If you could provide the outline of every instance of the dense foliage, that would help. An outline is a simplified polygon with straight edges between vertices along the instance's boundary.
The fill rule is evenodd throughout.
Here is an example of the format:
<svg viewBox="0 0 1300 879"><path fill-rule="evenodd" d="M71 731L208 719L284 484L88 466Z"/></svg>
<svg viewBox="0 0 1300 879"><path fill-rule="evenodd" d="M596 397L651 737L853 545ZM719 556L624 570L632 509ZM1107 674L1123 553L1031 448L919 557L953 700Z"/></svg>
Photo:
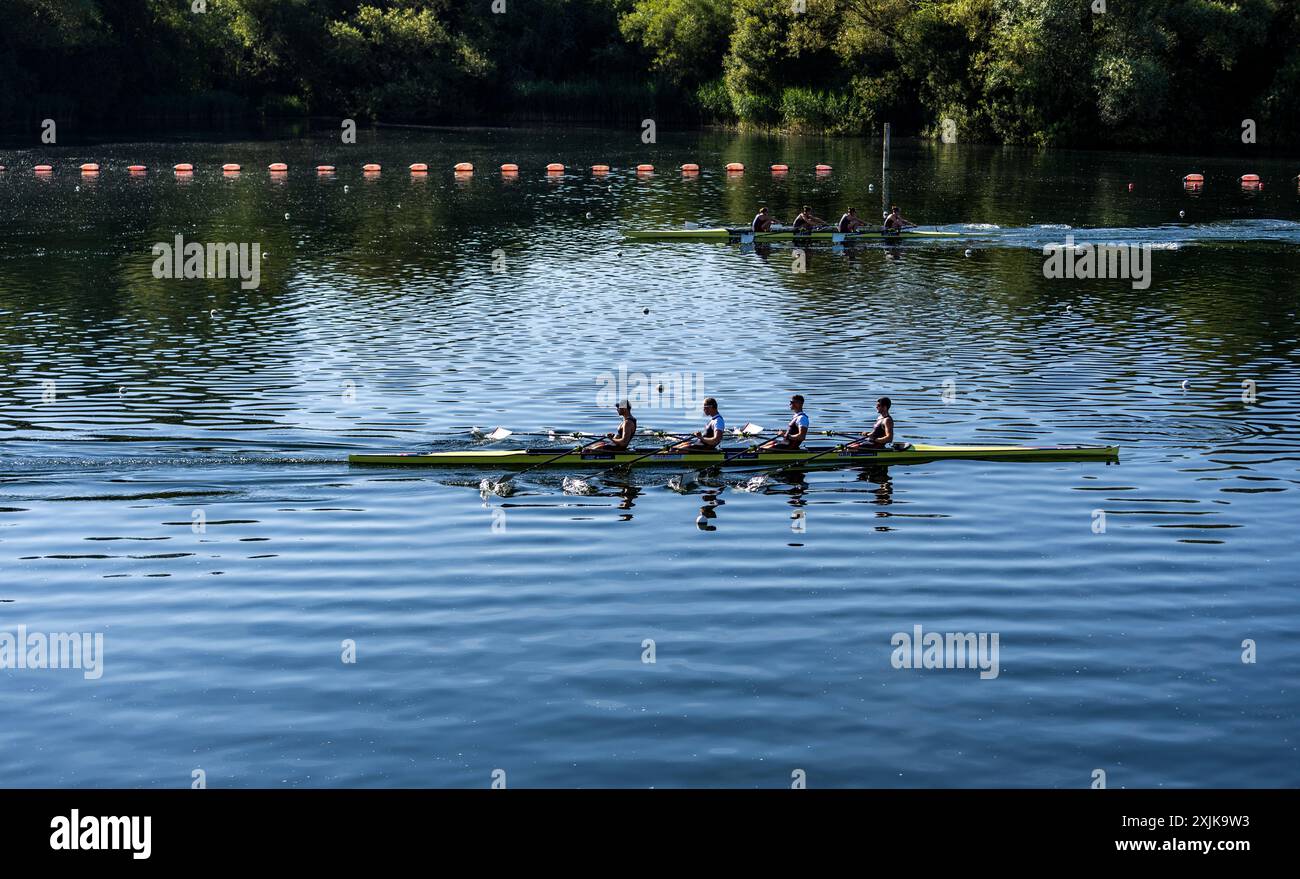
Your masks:
<svg viewBox="0 0 1300 879"><path fill-rule="evenodd" d="M1244 119L1256 120L1260 143L1283 144L1300 131L1300 3L1295 0L494 0L0 0L0 119L11 125L61 115L92 126L156 117L207 120L251 113L316 115L392 121L464 122L530 118L614 120L656 118L859 134L890 119L900 131L1015 144L1198 144L1239 140Z"/></svg>

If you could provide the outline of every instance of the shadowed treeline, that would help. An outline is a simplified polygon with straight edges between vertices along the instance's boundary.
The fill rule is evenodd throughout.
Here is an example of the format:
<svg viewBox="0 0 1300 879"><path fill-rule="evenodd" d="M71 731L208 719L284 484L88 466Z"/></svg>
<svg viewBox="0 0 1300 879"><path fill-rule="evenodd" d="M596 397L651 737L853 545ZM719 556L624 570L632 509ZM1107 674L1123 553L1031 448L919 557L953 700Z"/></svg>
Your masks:
<svg viewBox="0 0 1300 879"><path fill-rule="evenodd" d="M793 0L488 0L471 4L429 0L9 0L0 45L0 118L12 132L49 118L91 129L136 124L152 119L213 125L254 116L316 115L396 122L456 123L513 120L639 121L644 118L853 134L875 131L887 119L901 132L980 141L1050 145L1239 145L1245 120L1254 120L1259 144L1280 146L1300 132L1300 6L1288 0Z"/></svg>

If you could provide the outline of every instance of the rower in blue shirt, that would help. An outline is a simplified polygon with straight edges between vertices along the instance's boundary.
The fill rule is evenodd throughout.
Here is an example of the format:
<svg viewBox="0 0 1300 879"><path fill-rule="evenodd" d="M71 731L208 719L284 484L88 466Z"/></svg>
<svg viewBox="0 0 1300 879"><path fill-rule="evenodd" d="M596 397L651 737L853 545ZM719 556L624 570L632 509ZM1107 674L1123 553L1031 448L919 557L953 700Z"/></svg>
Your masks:
<svg viewBox="0 0 1300 879"><path fill-rule="evenodd" d="M803 411L804 397L796 393L790 398L789 407L793 414L791 419L786 429L779 432L778 437L763 444L760 449L792 450L799 448L806 438L808 434L810 423L809 416Z"/></svg>
<svg viewBox="0 0 1300 879"><path fill-rule="evenodd" d="M693 433L692 438L677 444L672 448L680 450L696 450L708 451L716 449L721 443L725 436L725 420L720 414L716 398L708 397L703 400L703 412L709 419L704 429Z"/></svg>

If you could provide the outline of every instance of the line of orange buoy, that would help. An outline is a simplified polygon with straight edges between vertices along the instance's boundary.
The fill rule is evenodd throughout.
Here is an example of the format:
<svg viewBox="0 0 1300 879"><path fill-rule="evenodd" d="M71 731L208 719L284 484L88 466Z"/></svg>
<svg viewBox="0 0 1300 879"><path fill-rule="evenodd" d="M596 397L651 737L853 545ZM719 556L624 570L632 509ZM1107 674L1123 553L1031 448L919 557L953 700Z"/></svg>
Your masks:
<svg viewBox="0 0 1300 879"><path fill-rule="evenodd" d="M1262 191L1264 187L1263 181L1259 174L1250 173L1239 176L1238 182L1242 189L1248 191ZM1205 176L1201 173L1189 173L1182 178L1182 183L1185 190L1192 192L1204 190L1206 183ZM1129 184L1130 192L1133 188L1133 184Z"/></svg>
<svg viewBox="0 0 1300 879"><path fill-rule="evenodd" d="M1249 173L1240 176L1237 181L1243 191L1262 191L1265 183L1259 174ZM1202 191L1207 183L1203 173L1188 173L1181 178L1183 188L1191 192ZM458 179L465 179L474 173L475 167L471 162L458 162L451 168ZM566 165L557 162L545 165L546 176L554 178L566 174ZM679 170L684 177L691 177L702 173L699 163L688 162L680 165ZM100 174L101 167L99 163L87 162L79 165L79 172L86 177ZM742 162L728 162L723 166L727 176L742 175L747 168ZM275 162L268 165L268 170L273 177L280 178L288 173L288 164L283 162ZM178 163L172 166L177 177L188 177L194 174L194 164ZM654 174L656 166L642 162L632 169L640 178ZM506 177L516 177L520 171L519 164L505 163L499 166L501 174ZM774 177L783 177L789 173L790 166L783 163L772 163L769 168ZM33 173L42 176L52 175L54 171L54 165L42 163L32 166ZM221 164L221 171L227 176L238 176L243 166L233 163ZM594 176L610 175L612 168L607 164L592 164L589 169ZM426 175L430 167L425 163L409 164L409 171L413 176ZM367 163L361 167L366 176L373 177L381 172L381 164ZM819 177L832 174L833 165L818 162L813 169ZM320 177L332 175L337 171L335 165L316 165L315 170ZM132 164L126 170L135 177L147 173L146 165ZM1127 183L1129 192L1135 191L1134 183ZM0 173L7 169L0 164Z"/></svg>

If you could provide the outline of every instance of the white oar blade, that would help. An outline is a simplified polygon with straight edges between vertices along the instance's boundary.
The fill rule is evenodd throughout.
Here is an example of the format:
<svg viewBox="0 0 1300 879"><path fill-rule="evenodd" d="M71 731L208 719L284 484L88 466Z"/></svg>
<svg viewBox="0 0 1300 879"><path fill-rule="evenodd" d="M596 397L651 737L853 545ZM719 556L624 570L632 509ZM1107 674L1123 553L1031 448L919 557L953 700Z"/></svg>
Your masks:
<svg viewBox="0 0 1300 879"><path fill-rule="evenodd" d="M764 428L758 425L751 423L747 423L741 427L734 430L735 435L739 437L745 437L758 435L764 433Z"/></svg>
<svg viewBox="0 0 1300 879"><path fill-rule="evenodd" d="M490 440L497 441L504 439L512 435L513 431L502 427L497 427L485 435L485 438Z"/></svg>

